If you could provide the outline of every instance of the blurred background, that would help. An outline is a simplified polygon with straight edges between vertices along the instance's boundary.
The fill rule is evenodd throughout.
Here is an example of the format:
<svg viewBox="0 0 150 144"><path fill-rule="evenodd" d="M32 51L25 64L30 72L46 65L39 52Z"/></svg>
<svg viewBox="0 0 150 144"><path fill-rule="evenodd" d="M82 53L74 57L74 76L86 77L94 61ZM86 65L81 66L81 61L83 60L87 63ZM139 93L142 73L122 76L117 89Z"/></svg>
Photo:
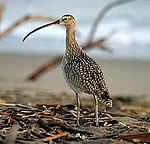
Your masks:
<svg viewBox="0 0 150 144"><path fill-rule="evenodd" d="M116 32L110 39L105 42L105 47L107 47L113 52L107 52L109 51L99 49L95 47L87 51L89 55L95 59L101 65L109 88L112 95L148 95L150 99L150 22L150 8L149 10L150 1L146 0L136 0L111 9L105 16L98 26L94 40L106 37L115 30ZM36 88L45 89L52 92L58 93L64 91L72 92L65 83L62 76L60 66L52 69L37 80L33 82L25 81L28 76L42 65L52 60L59 55L63 55L65 50L65 29L59 26L53 26L42 30L32 35L29 39L24 42L22 42L23 37L29 32L35 28L43 24L45 24L49 21L30 21L18 27L8 35L0 39L0 88ZM62 1L58 0L53 1L47 0L29 0L31 1L23 0L0 0L0 4L5 4L5 8L0 25L0 33L4 32L4 31L17 21L27 15L32 15L49 16L56 19L65 14L70 14L74 16L76 20L76 28L78 32L78 36L77 39L80 45L84 45L87 41L89 33L96 18L104 6L116 0L94 0L90 1L72 0L69 1L65 0Z"/></svg>

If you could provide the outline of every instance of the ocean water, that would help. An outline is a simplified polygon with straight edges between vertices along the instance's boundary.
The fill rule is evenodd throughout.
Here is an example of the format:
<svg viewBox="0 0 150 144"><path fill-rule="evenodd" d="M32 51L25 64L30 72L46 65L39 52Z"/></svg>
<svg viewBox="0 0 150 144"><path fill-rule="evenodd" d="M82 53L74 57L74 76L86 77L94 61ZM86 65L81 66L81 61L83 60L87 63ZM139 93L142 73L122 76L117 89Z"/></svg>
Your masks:
<svg viewBox="0 0 150 144"><path fill-rule="evenodd" d="M149 20L150 12L150 0L137 0L117 7L109 11L99 25L94 40L102 38L108 35L113 31L117 31L104 45L109 48L114 52L110 53L95 48L87 52L91 55L94 55L99 57L121 59L133 59L150 60L150 18ZM76 19L76 28L79 34L77 38L78 41L82 46L86 41L92 25L96 17L105 5L111 2L117 0L94 0L90 1L84 0L83 1L77 0L71 0L69 1L65 0L61 1L57 0L53 1L45 0L46 1L36 0L31 0L28 3L27 0L12 0L0 0L0 3L6 3L6 10L4 14L2 22L0 26L0 32L2 32L6 29L17 20L28 14L35 15L40 15L51 16L57 18L61 17L64 14L72 14ZM30 22L23 25L14 31L9 35L7 37L0 40L0 53L8 53L31 54L43 54L60 55L64 53L65 49L65 29L59 26L53 26L42 30L34 34L27 40L23 44L22 40L25 35L33 29L48 22Z"/></svg>

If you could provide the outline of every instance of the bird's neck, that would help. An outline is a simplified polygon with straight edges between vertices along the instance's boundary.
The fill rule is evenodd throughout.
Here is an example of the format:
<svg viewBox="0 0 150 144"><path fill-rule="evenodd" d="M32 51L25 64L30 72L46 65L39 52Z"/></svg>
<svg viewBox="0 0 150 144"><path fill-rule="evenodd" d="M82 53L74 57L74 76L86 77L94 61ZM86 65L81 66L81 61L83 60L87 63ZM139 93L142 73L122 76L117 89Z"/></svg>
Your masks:
<svg viewBox="0 0 150 144"><path fill-rule="evenodd" d="M75 26L71 27L67 27L66 30L66 52L67 54L74 53L79 53L81 50L81 48L78 44L76 40L75 30Z"/></svg>

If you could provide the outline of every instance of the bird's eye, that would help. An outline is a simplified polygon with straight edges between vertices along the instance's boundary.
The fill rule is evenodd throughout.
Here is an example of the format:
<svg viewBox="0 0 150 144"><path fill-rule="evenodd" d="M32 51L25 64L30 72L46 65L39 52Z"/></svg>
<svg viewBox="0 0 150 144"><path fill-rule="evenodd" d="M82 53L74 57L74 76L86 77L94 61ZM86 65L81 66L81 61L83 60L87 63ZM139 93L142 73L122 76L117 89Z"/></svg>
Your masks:
<svg viewBox="0 0 150 144"><path fill-rule="evenodd" d="M65 21L67 21L67 18L62 19Z"/></svg>

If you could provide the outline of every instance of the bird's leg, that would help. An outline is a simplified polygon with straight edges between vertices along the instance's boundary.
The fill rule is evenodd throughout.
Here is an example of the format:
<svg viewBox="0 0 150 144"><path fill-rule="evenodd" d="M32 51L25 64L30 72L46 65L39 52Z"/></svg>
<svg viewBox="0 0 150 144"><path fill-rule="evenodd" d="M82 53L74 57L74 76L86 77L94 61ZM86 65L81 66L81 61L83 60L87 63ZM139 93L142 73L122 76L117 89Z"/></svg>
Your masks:
<svg viewBox="0 0 150 144"><path fill-rule="evenodd" d="M95 107L95 113L96 123L96 127L99 127L99 123L98 112L98 101L96 96L94 94Z"/></svg>
<svg viewBox="0 0 150 144"><path fill-rule="evenodd" d="M80 100L78 94L79 93L76 93L76 97L77 109L77 126L80 126L79 122L80 114Z"/></svg>
<svg viewBox="0 0 150 144"><path fill-rule="evenodd" d="M111 115L107 113L107 106L103 104L103 109L101 114L103 118L105 117L111 119L112 119Z"/></svg>
<svg viewBox="0 0 150 144"><path fill-rule="evenodd" d="M105 108L103 110L104 116L110 119L112 119L112 116L111 115L107 113L107 106L105 106Z"/></svg>
<svg viewBox="0 0 150 144"><path fill-rule="evenodd" d="M106 113L107 111L107 107L108 106L104 105L103 112Z"/></svg>

